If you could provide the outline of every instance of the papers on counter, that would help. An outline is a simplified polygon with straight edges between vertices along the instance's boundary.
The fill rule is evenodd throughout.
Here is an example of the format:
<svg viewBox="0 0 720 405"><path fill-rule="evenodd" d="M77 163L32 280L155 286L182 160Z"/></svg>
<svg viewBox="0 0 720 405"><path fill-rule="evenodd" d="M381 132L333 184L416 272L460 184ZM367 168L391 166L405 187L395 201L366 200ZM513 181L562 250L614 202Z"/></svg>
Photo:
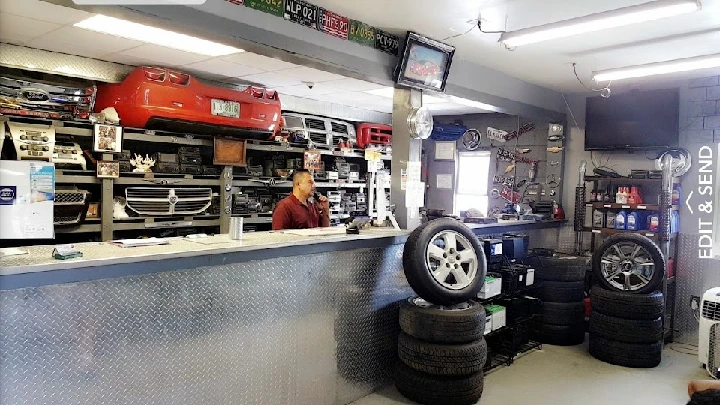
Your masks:
<svg viewBox="0 0 720 405"><path fill-rule="evenodd" d="M335 235L342 235L346 234L346 229L343 225L338 227L325 227L305 229L290 229L286 230L278 231L283 233L301 236L312 236Z"/></svg>
<svg viewBox="0 0 720 405"><path fill-rule="evenodd" d="M23 255L28 254L28 252L24 250L17 248L0 248L0 257L8 256Z"/></svg>
<svg viewBox="0 0 720 405"><path fill-rule="evenodd" d="M111 241L110 243L124 248L133 247L151 246L158 245L165 245L169 244L169 240L162 238L148 238L144 239L124 239Z"/></svg>

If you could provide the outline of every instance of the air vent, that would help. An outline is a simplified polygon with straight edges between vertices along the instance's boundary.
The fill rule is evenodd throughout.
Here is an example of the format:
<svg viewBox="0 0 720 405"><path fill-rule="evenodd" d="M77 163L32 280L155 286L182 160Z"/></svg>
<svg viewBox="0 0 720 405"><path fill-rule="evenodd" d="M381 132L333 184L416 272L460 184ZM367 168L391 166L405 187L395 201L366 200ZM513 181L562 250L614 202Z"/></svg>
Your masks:
<svg viewBox="0 0 720 405"><path fill-rule="evenodd" d="M703 303L702 314L702 318L709 319L715 321L720 321L720 302L715 302L706 301Z"/></svg>
<svg viewBox="0 0 720 405"><path fill-rule="evenodd" d="M322 131L326 131L327 129L323 120L311 118L305 118L305 123L308 129L310 129Z"/></svg>
<svg viewBox="0 0 720 405"><path fill-rule="evenodd" d="M77 191L64 192L58 190L55 194L55 204L84 204L87 198L89 193L81 190Z"/></svg>
<svg viewBox="0 0 720 405"><path fill-rule="evenodd" d="M709 340L710 344L708 348L708 357L707 370L720 370L720 324L713 324L710 329L710 335Z"/></svg>
<svg viewBox="0 0 720 405"><path fill-rule="evenodd" d="M346 124L344 124L336 122L331 122L332 129L332 133L333 132L344 134L348 134L348 128Z"/></svg>

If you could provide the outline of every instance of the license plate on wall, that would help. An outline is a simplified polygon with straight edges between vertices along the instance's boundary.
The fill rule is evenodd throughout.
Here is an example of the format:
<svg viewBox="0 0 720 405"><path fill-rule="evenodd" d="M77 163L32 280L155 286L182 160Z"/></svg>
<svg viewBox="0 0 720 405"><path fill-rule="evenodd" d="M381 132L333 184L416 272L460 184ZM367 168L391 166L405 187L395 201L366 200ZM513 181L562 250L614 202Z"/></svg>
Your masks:
<svg viewBox="0 0 720 405"><path fill-rule="evenodd" d="M328 10L319 7L318 12L318 29L327 34L343 39L348 39L350 23L348 18Z"/></svg>
<svg viewBox="0 0 720 405"><path fill-rule="evenodd" d="M240 103L231 101L220 100L216 99L211 99L211 111L212 115L230 117L235 118L239 118L240 114Z"/></svg>
<svg viewBox="0 0 720 405"><path fill-rule="evenodd" d="M291 21L298 24L317 29L318 15L318 7L314 5L301 0L286 0L285 3L284 19Z"/></svg>

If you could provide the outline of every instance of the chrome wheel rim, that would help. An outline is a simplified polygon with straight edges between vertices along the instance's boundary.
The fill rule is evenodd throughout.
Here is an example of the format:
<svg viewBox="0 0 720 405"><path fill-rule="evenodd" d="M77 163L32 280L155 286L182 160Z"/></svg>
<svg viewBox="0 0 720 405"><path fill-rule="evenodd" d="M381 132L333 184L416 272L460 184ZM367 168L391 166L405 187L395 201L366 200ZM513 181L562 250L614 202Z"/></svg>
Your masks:
<svg viewBox="0 0 720 405"><path fill-rule="evenodd" d="M426 250L426 265L435 281L445 288L452 290L460 290L469 286L476 277L478 269L478 258L472 245L468 239L459 233L451 230L445 230L434 235L431 239Z"/></svg>
<svg viewBox="0 0 720 405"><path fill-rule="evenodd" d="M601 273L605 280L613 287L619 290L630 291L636 291L648 285L651 281L656 271L661 271L661 269L657 269L651 255L647 249L637 243L631 242L619 242L612 245L604 251L601 257Z"/></svg>

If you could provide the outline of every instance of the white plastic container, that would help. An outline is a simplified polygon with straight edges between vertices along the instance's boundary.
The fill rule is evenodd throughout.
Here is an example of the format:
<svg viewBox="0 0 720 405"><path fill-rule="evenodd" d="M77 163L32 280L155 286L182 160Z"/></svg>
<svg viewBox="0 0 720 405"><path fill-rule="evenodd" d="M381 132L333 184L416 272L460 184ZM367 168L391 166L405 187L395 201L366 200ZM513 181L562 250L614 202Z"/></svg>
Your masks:
<svg viewBox="0 0 720 405"><path fill-rule="evenodd" d="M502 280L492 277L486 277L485 282L482 288L478 294L478 298L483 299L487 299L501 294L502 286Z"/></svg>

